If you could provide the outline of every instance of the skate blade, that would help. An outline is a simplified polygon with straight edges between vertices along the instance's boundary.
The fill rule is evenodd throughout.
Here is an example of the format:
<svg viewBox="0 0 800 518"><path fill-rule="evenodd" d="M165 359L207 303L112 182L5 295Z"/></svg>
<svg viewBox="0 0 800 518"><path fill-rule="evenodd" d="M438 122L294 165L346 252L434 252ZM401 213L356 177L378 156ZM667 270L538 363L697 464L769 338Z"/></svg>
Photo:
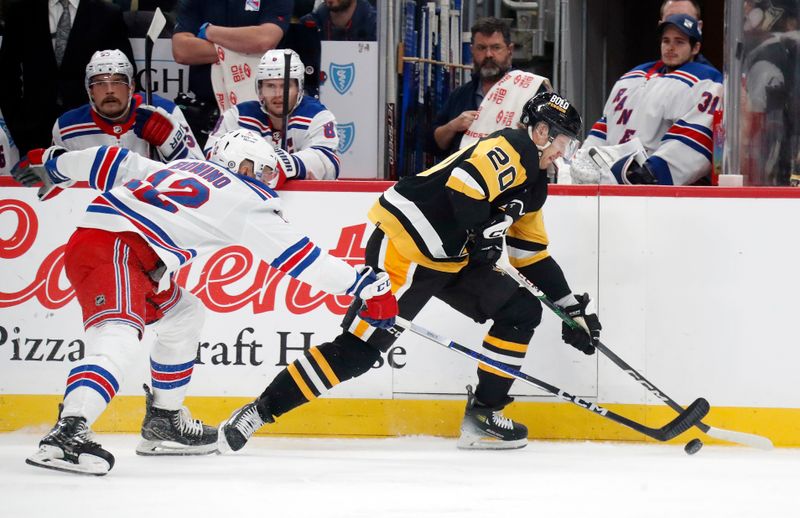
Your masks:
<svg viewBox="0 0 800 518"><path fill-rule="evenodd" d="M136 453L143 456L197 456L215 454L219 454L217 442L204 445L190 446L170 441L152 441L143 439L137 446Z"/></svg>
<svg viewBox="0 0 800 518"><path fill-rule="evenodd" d="M107 474L111 468L106 460L96 456L88 454L80 454L78 464L63 460L61 451L57 448L49 447L42 447L39 451L26 459L26 463L33 466L63 472L84 475L99 476L103 476Z"/></svg>
<svg viewBox="0 0 800 518"><path fill-rule="evenodd" d="M528 442L527 438L511 441L505 441L495 438L486 436L462 435L457 442L457 448L468 450L500 450L519 449L527 446Z"/></svg>

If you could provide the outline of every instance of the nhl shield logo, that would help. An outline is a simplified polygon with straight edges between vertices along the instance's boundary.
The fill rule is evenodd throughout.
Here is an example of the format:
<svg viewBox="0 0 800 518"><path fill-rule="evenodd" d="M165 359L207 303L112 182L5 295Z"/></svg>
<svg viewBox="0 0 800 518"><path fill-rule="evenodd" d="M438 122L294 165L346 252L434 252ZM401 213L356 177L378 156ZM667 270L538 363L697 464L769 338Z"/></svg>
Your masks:
<svg viewBox="0 0 800 518"><path fill-rule="evenodd" d="M353 143L355 135L355 123L349 122L351 123L337 124L337 131L339 138L339 152L343 154L346 153Z"/></svg>
<svg viewBox="0 0 800 518"><path fill-rule="evenodd" d="M353 84L355 76L355 65L352 63L344 65L333 63L331 63L329 69L329 76L333 79L332 82L334 89L341 95L345 94Z"/></svg>

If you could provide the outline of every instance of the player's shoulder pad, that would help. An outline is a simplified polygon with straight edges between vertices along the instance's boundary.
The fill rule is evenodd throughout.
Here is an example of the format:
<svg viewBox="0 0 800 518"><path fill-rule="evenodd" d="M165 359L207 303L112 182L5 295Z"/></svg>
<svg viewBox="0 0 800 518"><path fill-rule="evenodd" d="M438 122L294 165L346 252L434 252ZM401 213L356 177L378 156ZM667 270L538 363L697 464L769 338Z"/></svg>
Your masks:
<svg viewBox="0 0 800 518"><path fill-rule="evenodd" d="M692 75L697 78L698 81L709 80L722 84L723 80L722 74L717 69L712 66L696 62L690 62L678 69L681 71Z"/></svg>
<svg viewBox="0 0 800 518"><path fill-rule="evenodd" d="M152 105L163 109L169 113L171 113L175 110L176 106L173 102L166 99L155 94L152 94Z"/></svg>
<svg viewBox="0 0 800 518"><path fill-rule="evenodd" d="M532 141L528 133L527 129L521 128L522 129L507 128L496 132L491 135L504 138L520 156L520 163L527 169L534 168L537 172L539 162L538 151L535 145Z"/></svg>
<svg viewBox="0 0 800 518"><path fill-rule="evenodd" d="M59 116L57 121L60 129L64 129L63 128L77 124L81 124L93 121L91 114L92 109L90 104L86 104L68 111Z"/></svg>
<svg viewBox="0 0 800 518"><path fill-rule="evenodd" d="M328 110L320 101L313 97L305 94L301 102L291 114L293 116L298 116L302 117L313 118L321 112Z"/></svg>
<svg viewBox="0 0 800 518"><path fill-rule="evenodd" d="M259 102L255 100L251 101L246 101L238 104L229 109L230 110L236 109L239 115L242 115L257 118L259 119L266 116L263 111Z"/></svg>

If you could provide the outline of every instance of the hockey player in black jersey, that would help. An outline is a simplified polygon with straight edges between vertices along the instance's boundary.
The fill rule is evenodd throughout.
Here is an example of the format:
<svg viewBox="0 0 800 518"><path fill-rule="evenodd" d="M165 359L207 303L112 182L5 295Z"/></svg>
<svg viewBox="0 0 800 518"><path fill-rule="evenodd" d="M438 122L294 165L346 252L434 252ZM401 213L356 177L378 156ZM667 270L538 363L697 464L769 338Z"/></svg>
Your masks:
<svg viewBox="0 0 800 518"><path fill-rule="evenodd" d="M589 296L573 295L560 267L547 251L547 239L541 210L547 196L547 167L561 155L568 160L578 147L578 135L582 123L579 113L567 100L554 93L540 93L528 101L523 109L519 129L503 129L448 157L438 165L412 177L406 177L384 193L368 213L375 227L366 247L366 264L389 273L401 316L411 321L433 296L478 322L494 322L483 340L483 353L514 368L520 367L542 313L540 301L495 267L505 239L512 264L586 328L576 331L563 325L563 339L584 353L592 355L602 327L596 315L588 310ZM255 401L235 411L219 428L219 451L240 450L256 430L277 417L313 399L334 386L369 371L381 354L388 350L403 330L397 326L388 330L375 328L359 317L357 302L342 321L343 333L331 342L312 348L281 372ZM508 394L514 379L487 365L479 364L474 394L470 387L458 447L470 449L517 449L527 444L527 427L503 416L502 409L514 400Z"/></svg>

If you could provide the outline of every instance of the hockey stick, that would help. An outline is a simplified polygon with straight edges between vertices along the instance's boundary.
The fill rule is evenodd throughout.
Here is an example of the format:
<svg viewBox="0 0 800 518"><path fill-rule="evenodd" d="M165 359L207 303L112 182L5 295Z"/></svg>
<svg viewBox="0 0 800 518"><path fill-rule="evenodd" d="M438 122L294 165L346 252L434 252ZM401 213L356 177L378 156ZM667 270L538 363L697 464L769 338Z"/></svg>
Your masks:
<svg viewBox="0 0 800 518"><path fill-rule="evenodd" d="M572 328L582 327L569 316L526 277L509 263L507 253L503 253L502 257L497 261L497 266L514 279L522 287L526 289ZM671 408L680 414L685 411L682 407L606 346L599 340L596 346L603 354L657 398L665 403ZM710 436L727 441L737 443L764 450L772 449L773 445L769 439L758 435L712 427L698 420L693 424Z"/></svg>
<svg viewBox="0 0 800 518"><path fill-rule="evenodd" d="M289 109L288 110L290 83L290 71L292 51L291 49L284 49L284 84L282 101L283 101L281 144L281 149L288 152L287 147L288 121Z"/></svg>
<svg viewBox="0 0 800 518"><path fill-rule="evenodd" d="M677 417L661 428L657 429L648 427L600 406L568 393L555 386L526 374L440 335L426 329L401 317L397 317L396 322L402 327L419 336L426 338L460 354L488 365L506 374L572 403L593 413L609 419L613 421L659 441L669 441L689 429L707 414L709 410L709 404L705 399L699 398Z"/></svg>
<svg viewBox="0 0 800 518"><path fill-rule="evenodd" d="M153 48L155 43L166 24L166 19L158 6L155 11L146 35L145 44L145 96L146 104L151 105L153 100L152 81L151 72ZM153 144L149 144L149 154L151 159L158 160L157 150Z"/></svg>

